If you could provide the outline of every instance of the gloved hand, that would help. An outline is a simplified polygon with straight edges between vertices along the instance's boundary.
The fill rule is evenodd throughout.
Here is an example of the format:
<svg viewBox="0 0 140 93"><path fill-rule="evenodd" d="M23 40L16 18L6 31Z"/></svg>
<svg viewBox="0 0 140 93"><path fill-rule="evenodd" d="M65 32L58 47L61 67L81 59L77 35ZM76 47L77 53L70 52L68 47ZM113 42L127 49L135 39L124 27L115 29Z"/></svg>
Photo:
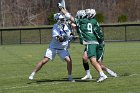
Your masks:
<svg viewBox="0 0 140 93"><path fill-rule="evenodd" d="M74 33L71 33L69 39L71 41L75 41L78 37L79 36L75 36Z"/></svg>
<svg viewBox="0 0 140 93"><path fill-rule="evenodd" d="M64 5L63 7L61 3L58 3L57 6L59 9L59 10L64 9Z"/></svg>
<svg viewBox="0 0 140 93"><path fill-rule="evenodd" d="M101 44L100 42L98 46L99 46L99 50L101 48L102 50L104 46L105 48L105 45L104 40Z"/></svg>
<svg viewBox="0 0 140 93"><path fill-rule="evenodd" d="M66 39L62 36L56 36L57 41L62 42Z"/></svg>
<svg viewBox="0 0 140 93"><path fill-rule="evenodd" d="M74 39L74 35L70 35L69 40L69 41L73 41Z"/></svg>
<svg viewBox="0 0 140 93"><path fill-rule="evenodd" d="M79 38L78 36L74 36L73 39L74 41Z"/></svg>

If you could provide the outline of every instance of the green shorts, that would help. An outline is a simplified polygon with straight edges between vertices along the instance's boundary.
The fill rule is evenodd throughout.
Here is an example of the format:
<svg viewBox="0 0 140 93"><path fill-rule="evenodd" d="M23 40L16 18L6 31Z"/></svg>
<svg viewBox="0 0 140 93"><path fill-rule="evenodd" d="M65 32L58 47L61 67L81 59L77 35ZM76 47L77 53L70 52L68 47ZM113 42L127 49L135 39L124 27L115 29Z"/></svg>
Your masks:
<svg viewBox="0 0 140 93"><path fill-rule="evenodd" d="M87 51L88 58L90 59L92 57L96 57L98 61L103 60L104 49L104 45L90 44L88 45L86 45L86 47L85 51Z"/></svg>
<svg viewBox="0 0 140 93"><path fill-rule="evenodd" d="M104 45L100 45L100 43L97 47L97 61L102 61L103 59L104 52L105 48L104 50Z"/></svg>
<svg viewBox="0 0 140 93"><path fill-rule="evenodd" d="M97 47L97 44L88 44L87 46L86 44L86 49L88 58L90 59L92 57L97 57L96 51Z"/></svg>

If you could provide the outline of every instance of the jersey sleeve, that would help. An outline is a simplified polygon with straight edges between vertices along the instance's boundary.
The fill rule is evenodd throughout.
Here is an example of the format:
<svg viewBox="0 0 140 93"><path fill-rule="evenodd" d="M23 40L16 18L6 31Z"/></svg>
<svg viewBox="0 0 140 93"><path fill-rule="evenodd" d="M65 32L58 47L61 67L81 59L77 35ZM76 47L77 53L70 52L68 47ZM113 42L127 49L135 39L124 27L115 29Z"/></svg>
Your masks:
<svg viewBox="0 0 140 93"><path fill-rule="evenodd" d="M96 37L99 43L102 43L104 40L104 36L100 26L98 22L96 21L94 21L94 26L93 30Z"/></svg>
<svg viewBox="0 0 140 93"><path fill-rule="evenodd" d="M80 19L76 18L75 17L76 30L79 37L80 44L83 44L84 39L85 40L82 34L82 32L80 28Z"/></svg>

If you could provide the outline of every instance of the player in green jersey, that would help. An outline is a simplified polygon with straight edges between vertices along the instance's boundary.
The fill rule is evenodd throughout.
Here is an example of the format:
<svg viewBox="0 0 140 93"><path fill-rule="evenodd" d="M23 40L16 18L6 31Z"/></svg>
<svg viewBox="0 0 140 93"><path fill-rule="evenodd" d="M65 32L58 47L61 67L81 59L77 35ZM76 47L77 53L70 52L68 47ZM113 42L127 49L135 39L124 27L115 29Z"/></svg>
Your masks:
<svg viewBox="0 0 140 93"><path fill-rule="evenodd" d="M104 36L102 31L96 19L95 20L96 11L93 9L86 9L86 13L87 17L91 22L92 23L94 32L93 32L95 35L99 43L99 45L97 47L97 60L103 70L107 72L112 76L117 77L117 74L105 66L104 66L102 62L103 62L104 47L105 46L104 43ZM82 78L80 79L84 80L88 79L92 79L92 75L91 77L88 61L87 53L86 49L83 54L83 66L86 72L86 75Z"/></svg>
<svg viewBox="0 0 140 93"><path fill-rule="evenodd" d="M93 34L92 25L88 19L83 17L87 16L86 15L84 11L78 11L77 13L77 17L75 18L69 14L65 8L64 10L64 7L60 4L62 3L58 3L58 7L63 14L69 19L76 24L77 33L78 33L80 39L80 43L85 45L86 47L87 54L88 58L93 66L99 73L100 78L96 81L98 82L105 81L103 80L107 79L107 77L102 70L101 66L100 65L97 61L96 56L97 58L96 49L99 43L98 42L95 35Z"/></svg>

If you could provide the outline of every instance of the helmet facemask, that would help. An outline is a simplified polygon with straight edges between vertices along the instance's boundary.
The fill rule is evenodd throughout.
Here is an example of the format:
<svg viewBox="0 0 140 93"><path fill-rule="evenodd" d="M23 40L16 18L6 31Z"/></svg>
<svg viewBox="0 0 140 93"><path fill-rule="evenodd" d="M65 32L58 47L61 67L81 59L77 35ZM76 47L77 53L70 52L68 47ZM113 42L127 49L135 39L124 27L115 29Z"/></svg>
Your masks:
<svg viewBox="0 0 140 93"><path fill-rule="evenodd" d="M55 15L54 13L54 18L57 22L57 24L65 24L66 22L66 20L65 16L60 13L56 13Z"/></svg>
<svg viewBox="0 0 140 93"><path fill-rule="evenodd" d="M86 15L85 10L79 10L76 15L77 18L85 18Z"/></svg>

